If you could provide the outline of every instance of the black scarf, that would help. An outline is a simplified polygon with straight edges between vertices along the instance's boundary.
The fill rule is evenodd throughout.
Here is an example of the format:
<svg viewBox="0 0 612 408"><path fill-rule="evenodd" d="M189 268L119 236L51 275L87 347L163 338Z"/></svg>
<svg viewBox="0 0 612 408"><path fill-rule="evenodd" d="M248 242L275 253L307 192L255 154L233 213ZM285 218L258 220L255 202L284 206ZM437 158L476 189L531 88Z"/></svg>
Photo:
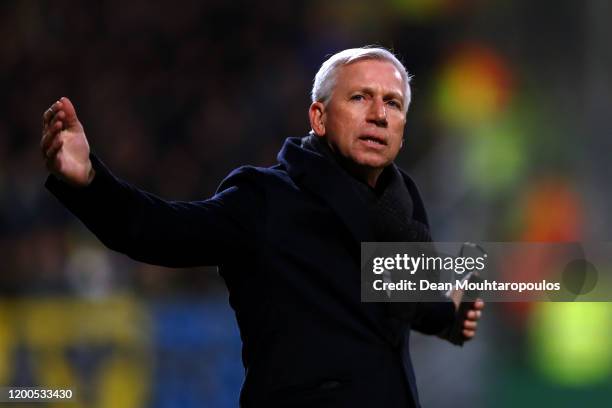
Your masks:
<svg viewBox="0 0 612 408"><path fill-rule="evenodd" d="M311 134L303 138L301 146L306 149L322 156L346 176L346 181L352 185L358 199L365 203L368 210L368 214L374 236L372 242L432 242L428 226L418 221L413 218L413 200L401 174L395 165L391 164L385 168L377 181L376 188L372 188L367 184L348 173L340 164L338 159L324 139ZM389 302L386 306L390 321L398 337L398 342L403 341L405 322L411 323L416 315L417 303Z"/></svg>
<svg viewBox="0 0 612 408"><path fill-rule="evenodd" d="M413 219L413 200L397 167L392 163L384 169L379 178L375 189L354 177L341 166L335 154L328 145L323 138L312 135L303 138L301 144L303 148L317 153L324 157L346 175L347 182L350 183L356 193L356 197L366 205L374 234L371 241L388 242L431 242L431 237L427 226Z"/></svg>

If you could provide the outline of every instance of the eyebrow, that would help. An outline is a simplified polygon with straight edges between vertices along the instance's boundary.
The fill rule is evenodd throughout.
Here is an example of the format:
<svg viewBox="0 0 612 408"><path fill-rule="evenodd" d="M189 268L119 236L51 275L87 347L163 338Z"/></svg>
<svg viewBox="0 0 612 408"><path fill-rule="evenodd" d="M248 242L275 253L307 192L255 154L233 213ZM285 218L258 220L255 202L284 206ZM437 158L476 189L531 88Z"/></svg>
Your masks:
<svg viewBox="0 0 612 408"><path fill-rule="evenodd" d="M401 94L397 92L393 91L391 91L384 94L383 99L387 100L390 98L389 97L397 99L403 103L403 98ZM359 92L363 92L371 95L375 93L374 89L366 86L367 87L363 87L359 88Z"/></svg>

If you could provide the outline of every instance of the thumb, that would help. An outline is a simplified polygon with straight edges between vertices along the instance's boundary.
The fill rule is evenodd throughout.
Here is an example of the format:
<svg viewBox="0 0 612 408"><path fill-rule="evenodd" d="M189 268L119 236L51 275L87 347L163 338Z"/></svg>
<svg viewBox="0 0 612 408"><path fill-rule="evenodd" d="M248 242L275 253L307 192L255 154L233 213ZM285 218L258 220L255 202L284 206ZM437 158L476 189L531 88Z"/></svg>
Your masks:
<svg viewBox="0 0 612 408"><path fill-rule="evenodd" d="M67 127L70 127L78 123L78 119L76 113L76 111L70 99L66 97L61 97L60 101L62 104L62 108L66 115L64 120Z"/></svg>

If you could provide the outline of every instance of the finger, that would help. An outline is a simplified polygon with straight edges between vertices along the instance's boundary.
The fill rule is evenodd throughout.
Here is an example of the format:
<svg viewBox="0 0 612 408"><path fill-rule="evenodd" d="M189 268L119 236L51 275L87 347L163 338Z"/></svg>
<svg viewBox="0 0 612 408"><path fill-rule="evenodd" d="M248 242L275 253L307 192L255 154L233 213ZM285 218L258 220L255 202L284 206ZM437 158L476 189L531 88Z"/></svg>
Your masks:
<svg viewBox="0 0 612 408"><path fill-rule="evenodd" d="M60 121L65 122L61 124L64 125L65 123L66 114L63 110L59 110L58 112L57 110L51 122L51 126L55 126L56 122Z"/></svg>
<svg viewBox="0 0 612 408"><path fill-rule="evenodd" d="M50 147L50 148L46 150L45 155L48 160L50 160L54 159L58 152L60 151L64 141L58 138L53 143Z"/></svg>
<svg viewBox="0 0 612 408"><path fill-rule="evenodd" d="M65 112L66 116L65 117L66 126L71 126L76 123L78 122L78 120L74 106L70 100L66 97L62 97L59 102L60 102L62 107Z"/></svg>
<svg viewBox="0 0 612 408"><path fill-rule="evenodd" d="M477 327L477 321L465 320L463 325L464 329L468 329L475 330Z"/></svg>
<svg viewBox="0 0 612 408"><path fill-rule="evenodd" d="M476 321L480 319L481 315L481 311L479 310L471 310L466 314L467 319Z"/></svg>
<svg viewBox="0 0 612 408"><path fill-rule="evenodd" d="M48 127L41 141L41 148L42 152L46 155L46 151L48 150L50 146L57 137L63 127L63 123L60 121L56 121L53 125Z"/></svg>
<svg viewBox="0 0 612 408"><path fill-rule="evenodd" d="M43 127L47 125L53 116L54 114L54 112L52 108L48 108L43 114L42 119Z"/></svg>
<svg viewBox="0 0 612 408"><path fill-rule="evenodd" d="M58 102L56 102L47 109L43 114L43 126L49 123L51 119L55 113L54 109L54 105Z"/></svg>
<svg viewBox="0 0 612 408"><path fill-rule="evenodd" d="M480 310L484 309L485 305L484 301L480 300L482 299L477 299L472 308L473 309Z"/></svg>
<svg viewBox="0 0 612 408"><path fill-rule="evenodd" d="M474 330L470 330L464 329L462 332L463 336L468 339L474 338L475 332Z"/></svg>
<svg viewBox="0 0 612 408"><path fill-rule="evenodd" d="M59 100L55 102L44 112L43 117L43 126L44 126L50 123L53 117L57 111L61 108L62 104Z"/></svg>
<svg viewBox="0 0 612 408"><path fill-rule="evenodd" d="M43 152L49 147L58 132L49 127L47 127L43 133L43 135L40 142L40 147Z"/></svg>

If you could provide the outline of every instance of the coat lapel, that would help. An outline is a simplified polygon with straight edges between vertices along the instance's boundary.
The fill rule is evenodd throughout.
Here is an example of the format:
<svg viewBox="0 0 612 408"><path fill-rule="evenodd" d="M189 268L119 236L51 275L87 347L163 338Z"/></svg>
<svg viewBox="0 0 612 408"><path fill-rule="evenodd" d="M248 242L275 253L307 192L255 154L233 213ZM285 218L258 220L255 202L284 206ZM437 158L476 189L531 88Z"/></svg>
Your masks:
<svg viewBox="0 0 612 408"><path fill-rule="evenodd" d="M346 179L346 175L341 173L336 166L323 157L314 152L308 151L300 147L301 138L289 138L279 153L278 158L279 162L284 165L291 178L298 184L316 195L328 205L341 220L352 236L358 246L362 242L375 241L373 230L366 206Z"/></svg>

